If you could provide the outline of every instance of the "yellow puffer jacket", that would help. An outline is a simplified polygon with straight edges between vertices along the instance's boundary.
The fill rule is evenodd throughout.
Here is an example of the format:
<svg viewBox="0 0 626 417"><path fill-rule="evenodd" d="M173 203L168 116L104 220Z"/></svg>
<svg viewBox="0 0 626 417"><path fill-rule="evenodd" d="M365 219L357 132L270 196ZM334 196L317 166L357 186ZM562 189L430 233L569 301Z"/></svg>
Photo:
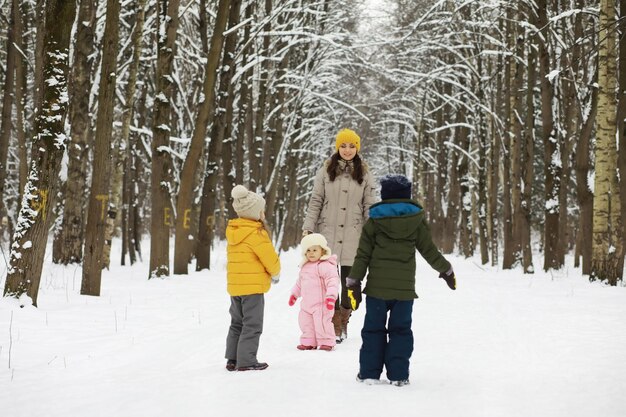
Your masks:
<svg viewBox="0 0 626 417"><path fill-rule="evenodd" d="M228 260L227 267L227 291L232 296L237 296L266 293L270 289L271 277L280 274L280 261L267 232L260 221L242 218L229 220L226 231Z"/></svg>

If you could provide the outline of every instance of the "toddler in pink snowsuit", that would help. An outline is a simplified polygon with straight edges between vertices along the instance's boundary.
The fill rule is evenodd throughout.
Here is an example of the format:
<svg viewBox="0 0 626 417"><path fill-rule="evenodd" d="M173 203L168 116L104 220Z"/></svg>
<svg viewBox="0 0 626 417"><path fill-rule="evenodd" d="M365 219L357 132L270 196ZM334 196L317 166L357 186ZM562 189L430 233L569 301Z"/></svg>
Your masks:
<svg viewBox="0 0 626 417"><path fill-rule="evenodd" d="M340 282L337 267L337 256L332 254L323 235L312 233L304 237L301 242L301 247L303 255L299 277L291 292L288 305L293 306L298 298L302 297L299 319L299 323L302 333L300 340L301 344L296 347L300 350L310 350L317 349L331 351L335 345L335 334L332 320Z"/></svg>

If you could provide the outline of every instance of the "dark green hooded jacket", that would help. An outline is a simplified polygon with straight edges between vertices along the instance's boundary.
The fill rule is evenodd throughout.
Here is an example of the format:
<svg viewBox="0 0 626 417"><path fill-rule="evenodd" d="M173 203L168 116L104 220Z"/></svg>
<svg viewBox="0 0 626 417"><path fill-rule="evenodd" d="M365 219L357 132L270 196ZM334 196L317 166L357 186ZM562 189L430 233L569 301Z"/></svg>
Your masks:
<svg viewBox="0 0 626 417"><path fill-rule="evenodd" d="M415 290L415 277L416 271L415 250L417 249L432 268L441 273L449 270L452 266L442 255L432 241L430 230L424 217L424 211L420 205L409 199L388 199L371 206L369 219L363 227L355 260L350 272L350 277L362 281L368 271L364 293L370 296L386 300L409 300L417 298Z"/></svg>

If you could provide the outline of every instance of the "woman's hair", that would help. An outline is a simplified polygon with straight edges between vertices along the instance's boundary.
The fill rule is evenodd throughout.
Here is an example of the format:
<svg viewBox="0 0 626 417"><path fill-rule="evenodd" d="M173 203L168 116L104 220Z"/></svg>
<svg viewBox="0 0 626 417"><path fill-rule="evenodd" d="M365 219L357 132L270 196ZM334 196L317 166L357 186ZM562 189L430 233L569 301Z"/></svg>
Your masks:
<svg viewBox="0 0 626 417"><path fill-rule="evenodd" d="M353 168L351 174L353 179L358 182L359 185L361 185L363 181L364 172L363 171L363 164L361 158L357 152L352 160L352 164ZM340 156L338 151L331 156L330 162L327 168L327 172L331 181L334 181L337 175L337 169L339 164Z"/></svg>

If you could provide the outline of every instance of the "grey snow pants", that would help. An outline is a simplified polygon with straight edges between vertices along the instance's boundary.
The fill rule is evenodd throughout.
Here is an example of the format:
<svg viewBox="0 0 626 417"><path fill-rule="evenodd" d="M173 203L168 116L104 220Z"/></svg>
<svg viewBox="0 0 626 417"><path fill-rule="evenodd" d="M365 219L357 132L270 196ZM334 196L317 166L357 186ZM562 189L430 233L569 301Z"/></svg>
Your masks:
<svg viewBox="0 0 626 417"><path fill-rule="evenodd" d="M257 354L260 338L263 328L264 306L264 294L253 294L242 296L232 296L230 309L231 323L227 337L225 358L228 360L236 360L238 367L252 366L258 363Z"/></svg>

